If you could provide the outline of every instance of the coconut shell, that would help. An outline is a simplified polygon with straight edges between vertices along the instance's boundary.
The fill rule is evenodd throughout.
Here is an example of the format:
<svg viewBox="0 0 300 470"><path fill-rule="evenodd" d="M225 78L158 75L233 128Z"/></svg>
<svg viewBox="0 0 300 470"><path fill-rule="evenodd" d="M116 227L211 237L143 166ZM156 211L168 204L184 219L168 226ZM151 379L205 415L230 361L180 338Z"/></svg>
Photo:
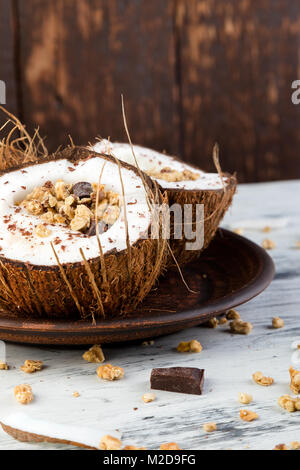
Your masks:
<svg viewBox="0 0 300 470"><path fill-rule="evenodd" d="M194 205L193 210L193 230L196 230L195 215L195 208L196 204L204 204L204 244L202 250L190 251L184 249L187 241L184 236L179 241L171 237L170 246L179 266L183 266L188 263L193 261L199 257L203 250L207 248L214 237L219 226L225 214L231 205L237 186L237 182L235 176L225 174L224 176L229 179L226 188L226 193L223 189L211 190L201 190L171 189L160 189L166 191L169 201L170 206L177 203L183 207L186 203ZM169 255L168 267L177 267L173 257Z"/></svg>
<svg viewBox="0 0 300 470"><path fill-rule="evenodd" d="M0 307L5 311L5 315L18 316L33 318L39 317L80 319L89 317L97 320L122 315L129 315L148 293L154 285L165 266L167 257L167 246L166 241L149 239L139 239L135 244L131 245L131 256L129 260L128 249L121 251L113 250L104 254L101 265L101 257L75 263L65 263L64 265L38 266L0 257L0 278L1 284ZM52 160L66 159L73 162L99 156L99 154L80 147L73 147L41 160L41 164ZM153 203L159 203L164 202L155 182L144 174L144 183L153 195ZM120 161L120 166L139 174L137 169ZM103 159L115 163L114 157L102 155ZM9 172L21 169L31 165L30 163L19 167L11 168ZM104 281L103 260L106 267L107 285Z"/></svg>
<svg viewBox="0 0 300 470"><path fill-rule="evenodd" d="M157 178L157 176L150 177L159 184L162 192L167 194L169 201L169 205L178 204L183 208L184 204L193 204L193 214L192 227L194 233L196 229L196 204L204 204L204 243L202 248L194 251L190 251L186 250L186 242L190 242L183 235L181 239L174 239L174 226L171 219L171 234L170 245L173 255L169 251L169 256L168 267L182 266L189 262L198 258L202 251L207 248L214 236L226 212L230 206L236 189L237 182L235 177L228 174L224 174L224 182L226 186L226 190L219 184L217 188L212 186L208 189L201 189L201 181L194 180L194 184L189 184L189 189L186 188L185 181L178 181L164 185L162 180ZM130 144L114 143L105 140L101 140L92 147L97 151L103 151L112 152L115 156L123 161L129 161L135 165L137 161L140 168L147 173L150 161L153 166L157 165L157 175L163 166L180 171L186 169L196 173L201 171L204 177L205 173L195 166L189 163L183 162L179 158L154 151L137 145L133 146L134 152L133 154ZM222 170L216 157L215 164L219 174ZM203 187L207 187L204 180ZM219 178L218 174L214 175Z"/></svg>

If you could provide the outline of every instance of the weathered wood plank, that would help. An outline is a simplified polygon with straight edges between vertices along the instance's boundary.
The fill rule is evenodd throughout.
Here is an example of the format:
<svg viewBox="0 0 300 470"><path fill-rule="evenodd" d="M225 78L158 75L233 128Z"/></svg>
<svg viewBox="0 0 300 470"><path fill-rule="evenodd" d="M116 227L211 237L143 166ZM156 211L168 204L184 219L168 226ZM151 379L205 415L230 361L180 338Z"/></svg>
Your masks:
<svg viewBox="0 0 300 470"><path fill-rule="evenodd" d="M176 33L180 43L181 89L183 114L182 115L185 158L207 168L213 144L216 140L221 144L223 165L228 171L237 170L241 181L256 181L300 177L300 161L298 152L300 141L300 108L291 104L291 83L299 77L300 2L291 1L263 0L259 2L248 0L229 0L225 2L214 0L177 0L177 12Z"/></svg>
<svg viewBox="0 0 300 470"><path fill-rule="evenodd" d="M121 111L121 92L125 96L128 121L134 141L176 153L178 149L176 127L178 122L177 115L173 37L172 2L141 0L137 1L119 0L89 0L73 1L55 0L48 2L40 0L20 0L21 48L23 75L24 119L27 124L39 124L48 135L48 141L52 149L66 141L69 133L73 136L75 142L85 144L97 135L108 136L115 140L126 140Z"/></svg>
<svg viewBox="0 0 300 470"><path fill-rule="evenodd" d="M6 86L6 103L5 107L11 112L18 114L18 105L16 81L15 57L14 26L14 21L12 3L5 0L0 0L0 80L4 81ZM6 121L6 117L0 112L0 125Z"/></svg>

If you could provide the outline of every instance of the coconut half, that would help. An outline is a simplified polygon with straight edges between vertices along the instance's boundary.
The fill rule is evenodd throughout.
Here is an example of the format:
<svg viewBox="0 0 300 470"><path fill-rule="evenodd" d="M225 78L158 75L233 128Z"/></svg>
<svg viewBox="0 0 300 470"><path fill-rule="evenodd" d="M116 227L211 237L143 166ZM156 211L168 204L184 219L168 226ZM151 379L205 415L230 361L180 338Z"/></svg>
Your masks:
<svg viewBox="0 0 300 470"><path fill-rule="evenodd" d="M223 177L216 173L206 173L196 167L185 163L176 158L150 149L135 145L133 146L134 154L130 145L122 143L112 143L104 138L91 148L96 152L111 154L123 161L135 166L137 162L139 168L159 184L162 191L167 193L170 206L178 203L182 208L187 204L191 204L193 208L192 225L194 232L196 228L196 204L204 205L204 213L202 217L204 224L204 240L200 248L195 250L186 250L188 241L184 235L179 239L171 238L170 245L175 258L181 266L197 258L204 249L208 247L233 199L236 189L237 182L235 177L225 173ZM171 256L168 264L174 265L174 260Z"/></svg>
<svg viewBox="0 0 300 470"><path fill-rule="evenodd" d="M0 173L0 280L1 286L0 307L14 315L26 315L32 317L85 317L102 318L130 313L138 303L142 301L156 281L164 265L166 252L166 243L162 240L148 237L150 228L154 223L160 229L161 220L152 209L152 205L159 204L162 200L156 184L146 176L141 177L137 169L123 162L119 162L113 157L96 153L80 147L68 148L36 164L26 164ZM71 229L69 225L48 223L42 220L39 215L29 214L20 203L36 188L61 179L71 187L79 182L94 183L98 181L101 174L101 185L120 196L120 216L106 232L92 236ZM46 237L37 236L37 228L42 223L45 228Z"/></svg>

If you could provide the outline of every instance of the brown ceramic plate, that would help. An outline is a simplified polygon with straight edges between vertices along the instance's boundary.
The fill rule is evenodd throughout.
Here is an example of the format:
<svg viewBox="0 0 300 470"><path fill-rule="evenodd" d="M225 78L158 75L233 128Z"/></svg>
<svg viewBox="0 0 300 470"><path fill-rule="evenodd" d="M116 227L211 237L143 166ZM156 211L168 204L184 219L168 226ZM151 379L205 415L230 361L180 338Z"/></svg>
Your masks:
<svg viewBox="0 0 300 470"><path fill-rule="evenodd" d="M220 315L230 309L246 302L258 295L268 286L273 279L275 272L273 261L265 250L247 239L222 229L218 233L208 249L202 254L200 259L187 266L183 272L185 279L189 286L195 293L189 292L183 284L177 272L169 272L160 282L158 287L145 300L141 306L130 318L101 321L95 326L86 321L72 321L10 319L5 316L5 312L0 313L0 338L9 341L38 344L75 345L118 342L123 341L146 339L175 332L206 322L209 318Z"/></svg>

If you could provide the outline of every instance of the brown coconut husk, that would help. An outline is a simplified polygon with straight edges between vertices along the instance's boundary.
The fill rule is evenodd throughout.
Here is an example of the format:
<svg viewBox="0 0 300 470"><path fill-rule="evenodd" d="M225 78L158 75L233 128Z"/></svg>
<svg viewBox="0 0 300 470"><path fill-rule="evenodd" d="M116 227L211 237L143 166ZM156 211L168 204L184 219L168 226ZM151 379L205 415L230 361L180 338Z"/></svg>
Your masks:
<svg viewBox="0 0 300 470"><path fill-rule="evenodd" d="M193 220L195 222L196 212L195 208L197 204L204 204L204 244L201 250L193 251L189 251L185 249L186 242L189 242L184 237L179 240L171 239L170 244L171 249L178 264L182 267L188 263L196 260L209 245L213 239L223 219L225 214L231 205L236 191L237 184L236 177L224 173L224 177L228 178L228 183L226 187L226 192L222 189L216 190L197 190L173 189L167 190L167 194L170 206L173 204L180 204L183 208L185 204L193 204ZM174 258L169 256L168 267L177 268ZM196 230L196 223L193 222L193 230Z"/></svg>
<svg viewBox="0 0 300 470"><path fill-rule="evenodd" d="M36 129L32 138L27 131L25 126L20 122L18 118L9 112L0 105L0 110L6 115L8 119L4 125L0 128L0 169L1 171L27 163L33 163L48 158L48 151L44 143L44 139L39 135L39 128ZM6 134L1 138L1 133Z"/></svg>
<svg viewBox="0 0 300 470"><path fill-rule="evenodd" d="M121 251L112 250L104 254L99 247L99 254L97 258L87 260L81 251L82 262L61 264L52 244L58 265L50 266L38 266L1 257L0 270L0 281L2 288L0 296L0 308L4 309L11 316L73 318L89 318L96 320L123 315L129 315L151 290L165 266L167 254L167 241L160 238L157 240L149 238L140 240ZM85 148L71 146L64 150L38 160L37 164L60 159L67 159L72 162L100 155ZM144 181L150 195L153 206L166 202L166 198L162 196L157 184L151 180L148 176L144 175ZM116 164L120 168L126 168L139 175L138 170L130 165L118 161L112 156L102 155L103 161L108 161ZM29 159L27 154L27 161L21 165L4 170L0 174L4 174L30 166L34 160ZM153 212L152 219L156 221L158 233L162 228L162 217ZM129 241L127 225L125 238Z"/></svg>

